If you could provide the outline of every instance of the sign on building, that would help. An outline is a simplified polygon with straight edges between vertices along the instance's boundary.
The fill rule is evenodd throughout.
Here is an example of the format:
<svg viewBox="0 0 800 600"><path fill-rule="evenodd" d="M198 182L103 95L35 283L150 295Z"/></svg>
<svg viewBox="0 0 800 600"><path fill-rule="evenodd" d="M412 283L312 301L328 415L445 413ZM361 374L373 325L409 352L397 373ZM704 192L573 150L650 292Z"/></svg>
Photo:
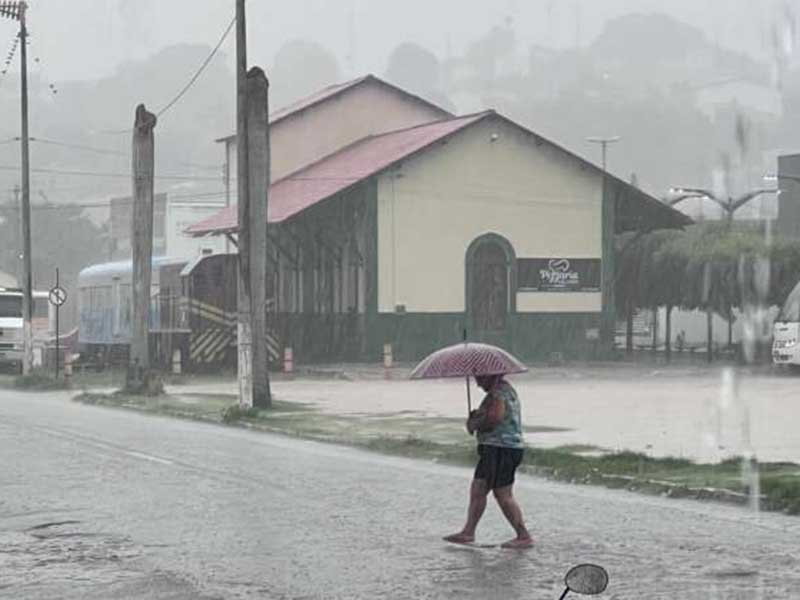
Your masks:
<svg viewBox="0 0 800 600"><path fill-rule="evenodd" d="M543 258L522 258L517 260L518 276L518 289L522 291L551 292L599 292L601 288L601 259Z"/></svg>

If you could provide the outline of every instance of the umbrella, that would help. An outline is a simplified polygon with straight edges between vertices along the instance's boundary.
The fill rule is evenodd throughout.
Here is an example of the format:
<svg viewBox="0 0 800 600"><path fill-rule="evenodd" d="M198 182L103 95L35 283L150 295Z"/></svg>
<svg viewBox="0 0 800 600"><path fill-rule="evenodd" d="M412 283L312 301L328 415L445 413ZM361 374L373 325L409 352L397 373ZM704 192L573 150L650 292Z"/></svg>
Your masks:
<svg viewBox="0 0 800 600"><path fill-rule="evenodd" d="M471 413L471 403L469 383L469 376L494 375L520 373L528 370L519 360L501 348L487 344L477 343L469 343L465 341L436 351L421 361L411 373L411 379L445 378L452 377L466 377L468 409Z"/></svg>

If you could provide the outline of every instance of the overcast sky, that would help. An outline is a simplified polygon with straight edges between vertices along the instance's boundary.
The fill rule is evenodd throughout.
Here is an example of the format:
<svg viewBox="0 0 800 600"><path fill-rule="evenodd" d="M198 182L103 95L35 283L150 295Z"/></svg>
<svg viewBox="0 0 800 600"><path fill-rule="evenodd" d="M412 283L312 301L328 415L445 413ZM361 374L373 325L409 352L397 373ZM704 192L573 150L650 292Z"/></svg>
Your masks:
<svg viewBox="0 0 800 600"><path fill-rule="evenodd" d="M277 49L289 39L304 38L318 41L335 53L346 75L384 71L388 53L400 42L416 40L444 58L448 51L459 53L467 43L510 16L522 43L558 47L590 43L608 19L631 12L661 11L702 28L711 38L726 47L739 48L758 57L768 49L769 24L775 20L785 0L248 0L250 62L269 66ZM50 81L95 78L109 73L123 60L142 58L165 46L188 41L214 45L234 13L234 0L30 0L31 53L42 59L39 67ZM10 45L15 31L11 22L0 22L0 55ZM229 55L233 55L232 36L225 45Z"/></svg>

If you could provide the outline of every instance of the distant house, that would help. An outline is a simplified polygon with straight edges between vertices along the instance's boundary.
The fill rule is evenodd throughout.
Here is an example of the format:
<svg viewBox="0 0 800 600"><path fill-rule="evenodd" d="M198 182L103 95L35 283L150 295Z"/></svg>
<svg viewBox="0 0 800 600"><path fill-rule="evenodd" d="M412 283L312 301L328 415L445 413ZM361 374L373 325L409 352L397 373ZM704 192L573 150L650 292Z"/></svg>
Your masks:
<svg viewBox="0 0 800 600"><path fill-rule="evenodd" d="M339 131L339 121L322 121L297 143L327 137L326 128L331 126L344 141L341 146L292 170L280 166L271 188L268 212L271 328L282 345L293 348L298 361L377 360L384 344L391 344L398 360L416 360L434 348L459 341L465 328L470 339L500 344L526 359L546 358L556 354L574 358L603 356L612 348L615 322L613 235L624 231L684 226L691 220L638 189L608 174L572 153L492 111L460 117L444 115L401 94L398 109L405 119L422 120L387 132ZM234 205L189 228L192 235L237 235L237 210ZM369 121L373 111L368 103L357 110ZM378 100L374 111L391 111L383 100ZM337 108L352 115L355 109Z"/></svg>
<svg viewBox="0 0 800 600"><path fill-rule="evenodd" d="M226 205L221 200L203 201L170 197L168 194L156 194L154 198L153 237L153 256L167 256L191 258L200 254L204 251L221 252L225 250L225 241L219 238L201 239L186 234L186 229L194 223L217 212ZM110 234L112 245L110 260L126 260L131 258L131 224L133 203L130 197L112 199L110 203Z"/></svg>
<svg viewBox="0 0 800 600"><path fill-rule="evenodd" d="M371 75L330 86L306 98L270 113L271 172L272 180L277 179L326 156L366 136L404 128L453 116L445 110L421 98ZM237 147L235 134L216 140L225 144L227 170L232 180L237 176Z"/></svg>

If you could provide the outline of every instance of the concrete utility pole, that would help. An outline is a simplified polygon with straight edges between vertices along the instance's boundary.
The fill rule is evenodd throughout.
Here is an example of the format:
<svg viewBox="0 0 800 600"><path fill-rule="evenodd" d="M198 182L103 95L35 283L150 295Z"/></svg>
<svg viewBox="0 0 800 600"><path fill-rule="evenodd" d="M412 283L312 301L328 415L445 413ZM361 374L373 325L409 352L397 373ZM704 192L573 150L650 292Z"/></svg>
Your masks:
<svg viewBox="0 0 800 600"><path fill-rule="evenodd" d="M15 185L13 189L14 199L14 210L10 213L14 215L13 227L14 235L14 258L15 258L13 274L17 281L17 285L21 285L23 278L20 262L23 257L21 238L22 234L21 219L21 215L19 210L20 202L21 189L19 185Z"/></svg>
<svg viewBox="0 0 800 600"><path fill-rule="evenodd" d="M261 408L271 408L271 398L269 381L266 315L267 243L267 209L270 178L270 149L268 115L268 81L262 69L254 67L248 72L247 79L249 195L249 219L246 225L249 229L248 239L249 243L250 278L252 387L252 405Z"/></svg>
<svg viewBox="0 0 800 600"><path fill-rule="evenodd" d="M225 144L225 162L222 167L223 173L223 182L225 190L225 206L227 209L230 205L231 196L230 192L231 180L230 174L231 168L229 156L230 151L228 141ZM226 254L230 253L231 247L230 240L228 234L225 237L225 252Z"/></svg>
<svg viewBox="0 0 800 600"><path fill-rule="evenodd" d="M133 212L131 222L132 258L133 262L132 279L132 295L133 307L130 355L126 381L126 389L133 392L150 391L149 324L151 285L153 226L154 176L154 130L157 120L155 115L147 111L144 105L140 104L136 109L133 136L132 167L133 182Z"/></svg>
<svg viewBox="0 0 800 600"><path fill-rule="evenodd" d="M238 290L237 355L237 365L239 388L239 405L246 408L253 407L252 366L252 311L250 277L250 218L248 148L247 71L246 0L236 0L237 36L236 63L237 97L237 184L238 208L238 251L239 257Z"/></svg>
<svg viewBox="0 0 800 600"><path fill-rule="evenodd" d="M33 343L32 320L33 307L32 290L33 286L31 248L30 186L29 141L27 59L27 35L26 18L27 4L23 2L0 1L0 16L19 21L20 25L19 33L21 69L21 188L22 194L21 214L23 245L23 274L21 278L23 294L23 371L26 375L31 371L33 364Z"/></svg>

